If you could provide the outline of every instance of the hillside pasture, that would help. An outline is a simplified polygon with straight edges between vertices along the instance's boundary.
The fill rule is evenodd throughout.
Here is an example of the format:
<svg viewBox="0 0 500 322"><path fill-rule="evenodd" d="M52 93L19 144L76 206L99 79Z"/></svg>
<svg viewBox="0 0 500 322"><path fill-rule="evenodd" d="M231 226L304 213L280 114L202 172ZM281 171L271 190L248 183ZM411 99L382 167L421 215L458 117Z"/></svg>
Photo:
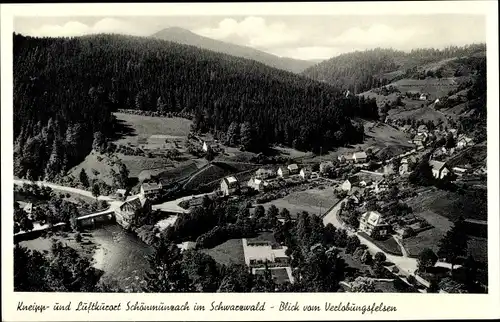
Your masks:
<svg viewBox="0 0 500 322"><path fill-rule="evenodd" d="M371 149L373 153L386 149L391 156L397 155L410 150L415 147L408 142L411 138L409 135L390 125L384 123L361 120L363 122L365 131L365 139L363 143L343 147L339 147L333 151L325 153L321 156L305 156L300 161L304 163L308 163L319 162L334 159L341 155L351 154L357 151L364 151Z"/></svg>
<svg viewBox="0 0 500 322"><path fill-rule="evenodd" d="M217 180L221 179L227 176L249 170L256 169L258 165L248 163L226 162L213 162L199 171L193 174L193 176L184 184L184 189L189 190L196 189L201 186L207 184L212 183Z"/></svg>
<svg viewBox="0 0 500 322"><path fill-rule="evenodd" d="M401 93L410 92L412 91L431 94L431 99L447 96L450 91L454 90L458 87L459 83L459 79L452 77L447 78L429 78L421 80L417 79L402 79L388 85L386 86L393 86L398 88Z"/></svg>
<svg viewBox="0 0 500 322"><path fill-rule="evenodd" d="M123 113L114 113L118 123L131 130L120 138L113 143L120 144L126 144L131 143L132 145L139 146L140 142L150 140L151 136L159 135L168 136L166 139L185 137L189 134L192 121L182 118L175 117L171 118L163 117L157 117L138 115Z"/></svg>
<svg viewBox="0 0 500 322"><path fill-rule="evenodd" d="M463 195L458 193L440 190L434 188L422 193L418 196L405 201L413 210L416 215L421 217L428 221L434 228L421 232L416 236L404 239L404 243L405 247L411 256L416 256L425 248L430 248L437 252L439 246L439 242L446 233L453 225L453 221L460 216L473 219L487 220L486 198L479 192L467 192ZM480 238L473 237L474 241L470 241L469 252L477 259L484 258L484 250L487 244Z"/></svg>

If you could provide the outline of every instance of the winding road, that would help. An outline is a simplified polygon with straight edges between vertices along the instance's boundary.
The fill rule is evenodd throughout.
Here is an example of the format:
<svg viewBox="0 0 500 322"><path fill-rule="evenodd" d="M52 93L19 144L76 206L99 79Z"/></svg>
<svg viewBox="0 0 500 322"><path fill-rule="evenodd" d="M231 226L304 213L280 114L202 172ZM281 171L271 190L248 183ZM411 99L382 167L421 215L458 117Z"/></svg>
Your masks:
<svg viewBox="0 0 500 322"><path fill-rule="evenodd" d="M413 258L402 256L396 256L385 252L376 245L348 227L344 223L340 221L337 215L340 209L342 203L347 200L347 197L340 201L327 213L323 219L324 224L327 225L329 222L337 228L345 229L349 237L350 236L355 235L359 238L360 242L368 247L369 252L373 255L380 251L386 255L387 260L395 264L403 275L414 275L417 268L417 260Z"/></svg>

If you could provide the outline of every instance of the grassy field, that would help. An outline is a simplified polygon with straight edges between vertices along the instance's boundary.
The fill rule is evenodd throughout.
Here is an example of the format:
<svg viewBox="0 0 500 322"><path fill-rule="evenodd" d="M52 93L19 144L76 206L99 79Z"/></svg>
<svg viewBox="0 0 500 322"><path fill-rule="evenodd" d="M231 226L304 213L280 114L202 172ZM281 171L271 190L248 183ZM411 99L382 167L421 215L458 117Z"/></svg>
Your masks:
<svg viewBox="0 0 500 322"><path fill-rule="evenodd" d="M365 233L363 232L359 232L358 234L377 245L379 248L388 253L391 254L398 256L402 256L401 248L400 247L398 243L391 237L385 240L377 240L373 239Z"/></svg>
<svg viewBox="0 0 500 322"><path fill-rule="evenodd" d="M136 156L120 154L117 154L122 161L126 166L129 171L129 177L137 177L141 171L146 170L159 169L163 169L167 170L175 167L176 162L166 158L162 157L158 157L150 158L142 156Z"/></svg>
<svg viewBox="0 0 500 322"><path fill-rule="evenodd" d="M242 240L240 239L230 239L224 243L213 248L201 250L202 252L211 256L217 263L226 265L231 264L245 264Z"/></svg>
<svg viewBox="0 0 500 322"><path fill-rule="evenodd" d="M191 121L183 118L178 118L154 117L137 115L122 113L114 113L115 116L120 124L124 127L130 130L121 138L114 143L123 144L131 143L138 146L139 142L138 140L148 140L153 135L165 135L177 137L187 137L192 123Z"/></svg>
<svg viewBox="0 0 500 322"><path fill-rule="evenodd" d="M434 189L428 191L423 193L418 196L407 201L408 205L413 208L415 214L427 220L434 228L424 231L413 237L404 239L404 243L405 247L411 256L416 256L425 248L429 248L437 252L439 246L439 242L446 233L453 225L452 221L461 215L467 218L479 219L486 220L486 216L487 212L482 203L481 197L470 195L463 196L457 193ZM474 240L469 242L469 253L473 255L476 259L484 258L486 241L480 238L473 238Z"/></svg>
<svg viewBox="0 0 500 322"><path fill-rule="evenodd" d="M339 200L333 195L334 187L327 187L323 190L313 189L292 193L283 198L278 199L262 204L266 209L272 205L274 205L280 209L285 207L289 210L292 217L304 211L308 212L310 214L314 214L319 215L324 213Z"/></svg>

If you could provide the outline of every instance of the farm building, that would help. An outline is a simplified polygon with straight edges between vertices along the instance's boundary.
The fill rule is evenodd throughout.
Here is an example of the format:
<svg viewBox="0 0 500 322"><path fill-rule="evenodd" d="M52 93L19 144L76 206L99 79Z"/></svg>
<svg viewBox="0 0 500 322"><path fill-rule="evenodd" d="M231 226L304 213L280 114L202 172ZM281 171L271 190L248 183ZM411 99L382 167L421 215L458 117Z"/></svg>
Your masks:
<svg viewBox="0 0 500 322"><path fill-rule="evenodd" d="M277 175L282 178L287 178L290 174L289 170L287 169L289 168L281 167L280 167L277 172Z"/></svg>
<svg viewBox="0 0 500 322"><path fill-rule="evenodd" d="M299 172L299 168L297 164L289 164L291 165L287 165L289 166L287 167L291 175L292 174L298 174Z"/></svg>
<svg viewBox="0 0 500 322"><path fill-rule="evenodd" d="M223 194L225 196L233 195L239 191L240 186L238 181L234 176L231 176L221 179L221 183L220 187Z"/></svg>
<svg viewBox="0 0 500 322"><path fill-rule="evenodd" d="M162 185L157 183L143 183L141 186L140 191L140 195L144 198L153 198L159 195L161 191L162 187Z"/></svg>
<svg viewBox="0 0 500 322"><path fill-rule="evenodd" d="M390 225L385 222L382 216L379 212L375 211L368 211L361 216L359 230L365 233L374 238L382 238L386 237L389 233Z"/></svg>
<svg viewBox="0 0 500 322"><path fill-rule="evenodd" d="M304 179L309 179L311 175L312 171L310 168L306 167L307 168L302 168L300 171L299 175Z"/></svg>
<svg viewBox="0 0 500 322"><path fill-rule="evenodd" d="M367 158L367 154L364 152L355 152L352 157L355 163L361 163L366 162Z"/></svg>
<svg viewBox="0 0 500 322"><path fill-rule="evenodd" d="M450 173L450 171L445 162L442 162L434 160L430 160L429 163L429 164L432 168L432 173L435 178L441 179L443 178Z"/></svg>
<svg viewBox="0 0 500 322"><path fill-rule="evenodd" d="M338 158L339 162L345 163L343 162L349 163L353 163L354 161L353 156L352 154L348 154L346 155L342 155L338 156Z"/></svg>
<svg viewBox="0 0 500 322"><path fill-rule="evenodd" d="M419 98L419 100L424 101L428 99L429 95L425 93L422 93Z"/></svg>

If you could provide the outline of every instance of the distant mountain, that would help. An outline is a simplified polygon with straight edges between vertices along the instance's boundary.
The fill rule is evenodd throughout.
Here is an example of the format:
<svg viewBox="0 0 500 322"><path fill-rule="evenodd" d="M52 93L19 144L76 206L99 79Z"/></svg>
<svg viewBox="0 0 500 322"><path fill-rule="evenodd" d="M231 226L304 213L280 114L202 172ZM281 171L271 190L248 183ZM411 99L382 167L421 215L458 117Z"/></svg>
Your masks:
<svg viewBox="0 0 500 322"><path fill-rule="evenodd" d="M276 68L296 73L300 73L309 67L317 63L317 61L308 61L276 56L253 48L233 44L221 41L198 35L188 30L176 27L170 27L157 32L151 36L155 38L193 46L235 56L254 60Z"/></svg>

